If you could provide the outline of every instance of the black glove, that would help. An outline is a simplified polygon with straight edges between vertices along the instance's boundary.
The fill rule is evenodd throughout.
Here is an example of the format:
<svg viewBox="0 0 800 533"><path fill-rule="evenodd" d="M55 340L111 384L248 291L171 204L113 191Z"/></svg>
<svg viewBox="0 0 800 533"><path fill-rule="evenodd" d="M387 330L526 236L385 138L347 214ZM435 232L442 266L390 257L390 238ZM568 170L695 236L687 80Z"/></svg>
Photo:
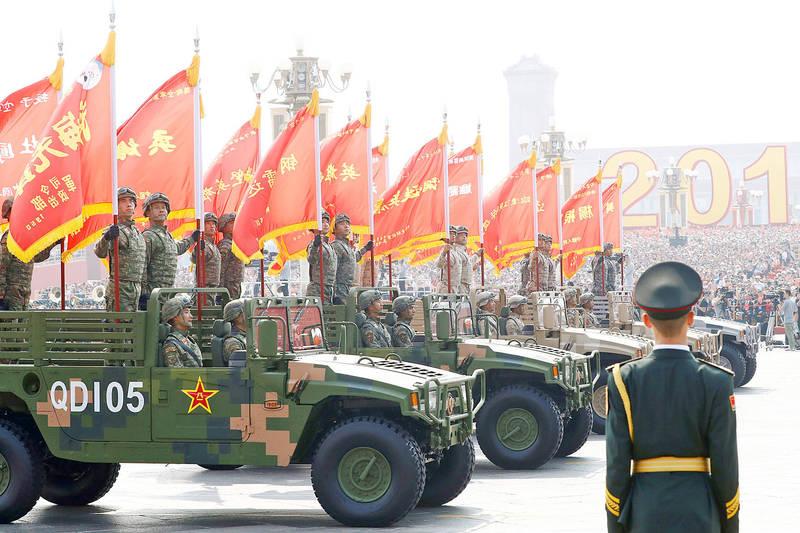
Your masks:
<svg viewBox="0 0 800 533"><path fill-rule="evenodd" d="M200 230L194 230L191 235L191 238L193 242L197 242L200 237Z"/></svg>
<svg viewBox="0 0 800 533"><path fill-rule="evenodd" d="M7 311L9 310L9 306L5 299L6 298L0 298L0 311Z"/></svg>
<svg viewBox="0 0 800 533"><path fill-rule="evenodd" d="M373 240L369 240L364 247L364 248L366 251L370 251L372 250L374 246L374 242Z"/></svg>
<svg viewBox="0 0 800 533"><path fill-rule="evenodd" d="M110 225L103 235L103 238L108 241L110 241L118 237L120 233L119 226L115 225Z"/></svg>
<svg viewBox="0 0 800 533"><path fill-rule="evenodd" d="M320 246L322 241L322 238L321 233L316 233L313 241L315 246Z"/></svg>
<svg viewBox="0 0 800 533"><path fill-rule="evenodd" d="M139 310L146 311L147 308L148 296L143 294L139 296L138 308Z"/></svg>
<svg viewBox="0 0 800 533"><path fill-rule="evenodd" d="M205 240L200 240L198 245L201 251L203 251L205 248Z"/></svg>

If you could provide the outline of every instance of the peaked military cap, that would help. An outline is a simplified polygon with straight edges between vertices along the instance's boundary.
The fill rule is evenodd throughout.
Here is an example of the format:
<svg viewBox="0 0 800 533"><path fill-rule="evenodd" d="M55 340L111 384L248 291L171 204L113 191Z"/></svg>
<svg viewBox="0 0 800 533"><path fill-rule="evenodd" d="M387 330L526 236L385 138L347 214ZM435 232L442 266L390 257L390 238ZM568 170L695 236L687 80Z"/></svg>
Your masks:
<svg viewBox="0 0 800 533"><path fill-rule="evenodd" d="M491 300L496 298L496 293L489 291L484 291L477 294L476 299L476 307L480 307L486 304Z"/></svg>
<svg viewBox="0 0 800 533"><path fill-rule="evenodd" d="M341 222L347 222L348 224L351 223L350 217L346 214L344 213L338 213L335 218L335 224L337 224Z"/></svg>
<svg viewBox="0 0 800 533"><path fill-rule="evenodd" d="M698 273L688 265L678 262L670 261L655 264L646 270L639 278L635 286L634 293L635 303L650 315L653 319L667 320L677 318L687 314L702 295L702 281Z"/></svg>
<svg viewBox="0 0 800 533"><path fill-rule="evenodd" d="M514 295L509 298L507 303L508 307L512 309L517 307L528 302L527 297L520 295Z"/></svg>

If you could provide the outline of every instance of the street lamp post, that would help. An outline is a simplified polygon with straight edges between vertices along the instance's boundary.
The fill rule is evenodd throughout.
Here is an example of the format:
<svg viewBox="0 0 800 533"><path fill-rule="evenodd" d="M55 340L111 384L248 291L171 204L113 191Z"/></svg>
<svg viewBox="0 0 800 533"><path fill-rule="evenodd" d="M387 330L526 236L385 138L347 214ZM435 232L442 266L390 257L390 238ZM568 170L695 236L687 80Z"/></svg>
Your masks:
<svg viewBox="0 0 800 533"><path fill-rule="evenodd" d="M690 170L685 170L677 167L674 158L671 158L668 166L660 170L647 171L646 176L657 188L659 199L659 229L672 230L673 234L669 239L671 246L678 246L686 244L687 240L685 236L680 236L680 229L687 227L688 197L688 183L694 181L697 177L697 172Z"/></svg>
<svg viewBox="0 0 800 533"><path fill-rule="evenodd" d="M551 117L549 130L540 134L538 137L526 135L519 136L518 142L522 153L527 156L533 151L537 151L537 160L542 162L546 166L552 165L557 159L561 159L563 176L561 181L562 185L562 198L568 198L572 192L571 165L565 165L575 159L570 156L584 151L587 143L585 138L577 139L567 138L565 132L556 130L554 121Z"/></svg>

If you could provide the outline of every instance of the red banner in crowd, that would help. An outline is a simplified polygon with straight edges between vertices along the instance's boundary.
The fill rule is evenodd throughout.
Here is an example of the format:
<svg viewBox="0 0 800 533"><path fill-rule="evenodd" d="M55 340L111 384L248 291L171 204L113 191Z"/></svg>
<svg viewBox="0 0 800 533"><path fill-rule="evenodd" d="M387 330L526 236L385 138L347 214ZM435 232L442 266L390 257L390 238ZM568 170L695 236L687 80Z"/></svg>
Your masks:
<svg viewBox="0 0 800 533"><path fill-rule="evenodd" d="M382 195L375 208L375 257L391 254L398 258L411 253L412 248L431 246L435 246L440 239L445 238L444 203L445 196L444 185L444 172L445 150L448 143L446 125L439 136L429 141L408 160L398 180Z"/></svg>
<svg viewBox="0 0 800 533"><path fill-rule="evenodd" d="M560 159L553 164L537 173L537 201L538 231L543 234L551 236L553 240L551 252L554 256L560 252L559 231L559 226L560 216L559 211L558 176L560 173Z"/></svg>
<svg viewBox="0 0 800 533"><path fill-rule="evenodd" d="M596 175L591 178L570 197L561 209L563 249L564 256L563 263L564 276L568 279L572 277L582 265L586 257L601 249L600 192L599 186L602 179L602 171L598 171Z"/></svg>
<svg viewBox="0 0 800 533"><path fill-rule="evenodd" d="M381 197L388 187L388 153L389 137L386 135L382 144L372 148L373 182L373 193L376 203Z"/></svg>
<svg viewBox="0 0 800 533"><path fill-rule="evenodd" d="M611 242L614 246L614 251L620 251L622 246L621 223L621 197L622 175L620 172L616 181L605 190L602 195L603 209L603 238L605 242Z"/></svg>
<svg viewBox="0 0 800 533"><path fill-rule="evenodd" d="M14 190L38 143L37 136L46 126L58 103L57 96L62 86L64 61L60 57L54 72L49 76L11 94L0 101L0 206L6 199L14 196ZM7 225L0 219L0 233L4 232Z"/></svg>
<svg viewBox="0 0 800 533"><path fill-rule="evenodd" d="M195 56L190 67L177 73L155 91L117 131L118 186L131 188L138 194L138 209L142 210L144 200L153 192L162 192L169 198L171 211L168 216L170 230L176 235L194 226L194 131L193 126L194 104L193 68L199 70L199 57ZM98 239L104 230L112 221L112 214L103 214L90 217L80 229L70 235L63 259L67 260L78 250ZM143 224L146 220L142 213L137 221Z"/></svg>
<svg viewBox="0 0 800 533"><path fill-rule="evenodd" d="M242 125L225 145L205 174L203 184L203 190L204 212L213 213L218 217L226 213L235 213L239 207L251 181L258 164L261 115L261 105L256 107L253 117Z"/></svg>
<svg viewBox="0 0 800 533"><path fill-rule="evenodd" d="M87 65L77 81L56 108L46 126L41 132L33 154L24 168L17 186L8 242L9 249L23 262L29 262L37 253L81 226L85 216L111 211L111 173L112 157L111 134L111 68L114 63L115 33L111 31L104 51Z"/></svg>
<svg viewBox="0 0 800 533"><path fill-rule="evenodd" d="M247 264L253 259L262 257L261 249L265 241L302 229L315 229L319 226L316 193L319 176L316 153L318 140L317 119L319 112L319 96L315 89L311 102L298 112L275 141L261 163L249 186L234 225L232 249L237 256Z"/></svg>

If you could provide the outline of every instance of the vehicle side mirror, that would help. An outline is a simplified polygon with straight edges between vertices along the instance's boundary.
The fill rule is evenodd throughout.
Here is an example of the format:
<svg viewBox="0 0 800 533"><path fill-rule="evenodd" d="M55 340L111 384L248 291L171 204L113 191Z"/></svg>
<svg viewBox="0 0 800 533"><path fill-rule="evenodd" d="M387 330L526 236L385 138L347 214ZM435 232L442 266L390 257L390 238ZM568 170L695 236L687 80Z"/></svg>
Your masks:
<svg viewBox="0 0 800 533"><path fill-rule="evenodd" d="M445 311L439 311L436 315L436 331L437 339L443 341L450 340L451 336L451 329L450 314Z"/></svg>
<svg viewBox="0 0 800 533"><path fill-rule="evenodd" d="M258 346L257 346L260 357L274 358L277 357L278 323L274 320L261 320L257 326L258 342Z"/></svg>

